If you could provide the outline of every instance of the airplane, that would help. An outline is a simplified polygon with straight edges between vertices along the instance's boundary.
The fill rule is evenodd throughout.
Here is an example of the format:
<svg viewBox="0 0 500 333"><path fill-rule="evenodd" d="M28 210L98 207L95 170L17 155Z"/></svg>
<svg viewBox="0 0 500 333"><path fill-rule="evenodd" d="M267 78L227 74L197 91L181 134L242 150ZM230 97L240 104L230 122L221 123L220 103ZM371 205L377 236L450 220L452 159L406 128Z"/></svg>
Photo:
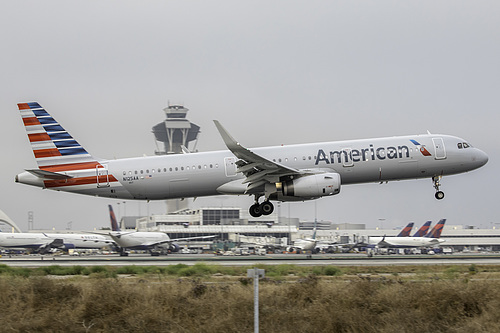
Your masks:
<svg viewBox="0 0 500 333"><path fill-rule="evenodd" d="M414 224L413 222L410 222L406 227L401 230L401 232L396 236L399 237L407 237L409 236Z"/></svg>
<svg viewBox="0 0 500 333"><path fill-rule="evenodd" d="M218 121L214 122L228 150L185 154L117 159L98 159L89 154L38 102L18 103L18 105L38 167L37 169L27 169L15 177L16 182L53 190L120 199L155 200L221 195L245 195L254 196L254 202L248 211L252 217L272 214L274 207L272 201L306 201L339 194L342 185L365 183L385 183L396 180L427 178L432 179L436 200L444 199L444 192L440 190L442 176L464 173L479 168L487 163L489 156L459 137L447 135L429 134L391 137L267 147L248 149L235 140Z"/></svg>
<svg viewBox="0 0 500 333"><path fill-rule="evenodd" d="M308 238L296 239L293 244L294 245L290 247L286 250L289 252L293 252L297 250L299 250L302 252L307 251L311 251L313 254L316 253L316 247L318 243L318 241L316 238L316 230L314 230L312 237L313 238Z"/></svg>
<svg viewBox="0 0 500 333"><path fill-rule="evenodd" d="M132 231L122 231L119 226L115 215L112 206L108 204L112 231L109 234L111 237L120 248L120 256L128 256L127 249L136 250L148 250L152 256L159 256L161 253L165 255L168 251L173 252L177 252L180 250L180 246L174 242L198 239L212 238L216 236L203 236L175 239L171 239L165 232L139 232L134 230Z"/></svg>
<svg viewBox="0 0 500 333"><path fill-rule="evenodd" d="M372 247L375 246L381 248L404 248L425 247L438 246L445 241L440 238L442 230L447 219L441 219L428 234L422 237L385 237L387 236L379 237L369 237L369 243Z"/></svg>
<svg viewBox="0 0 500 333"><path fill-rule="evenodd" d="M48 253L53 249L60 249L64 250L73 249L99 249L113 244L113 241L101 235L83 234L68 234L46 233L0 233L0 247L14 249L30 249L36 252L44 254Z"/></svg>
<svg viewBox="0 0 500 333"><path fill-rule="evenodd" d="M38 253L45 254L49 253L53 249L60 249L64 247L64 241L60 238L52 238L42 233L6 233L0 232L0 247L8 249L28 249Z"/></svg>

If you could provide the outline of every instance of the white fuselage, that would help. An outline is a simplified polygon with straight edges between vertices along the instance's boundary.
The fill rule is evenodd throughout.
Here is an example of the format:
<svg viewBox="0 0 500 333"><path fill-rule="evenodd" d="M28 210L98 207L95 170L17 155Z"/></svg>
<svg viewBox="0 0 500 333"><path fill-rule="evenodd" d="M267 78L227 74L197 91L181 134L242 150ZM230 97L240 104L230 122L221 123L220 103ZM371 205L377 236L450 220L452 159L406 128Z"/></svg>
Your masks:
<svg viewBox="0 0 500 333"><path fill-rule="evenodd" d="M380 247L395 247L393 248L404 247L410 248L417 247L425 247L438 246L445 241L443 239L423 237L369 237L369 245L372 245Z"/></svg>
<svg viewBox="0 0 500 333"><path fill-rule="evenodd" d="M294 243L293 247L296 248L298 248L304 251L310 251L314 250L318 242L317 240L313 239L297 239Z"/></svg>
<svg viewBox="0 0 500 333"><path fill-rule="evenodd" d="M58 239L63 239L64 244L66 249L74 248L79 249L100 249L104 247L108 246L114 243L110 238L102 235L92 234L73 234L51 233L45 233L49 238Z"/></svg>
<svg viewBox="0 0 500 333"><path fill-rule="evenodd" d="M64 248L68 249L72 248L93 249L99 249L111 244L113 242L104 236L87 234L66 234L44 233L0 233L0 247L9 248L26 248L35 249L49 245L57 239L62 239L64 244Z"/></svg>
<svg viewBox="0 0 500 333"><path fill-rule="evenodd" d="M165 233L159 232L133 232L119 231L117 232L111 232L110 235L115 242L122 248L129 249L149 249L156 246L162 248L170 248L170 243L169 245L170 240L169 236Z"/></svg>
<svg viewBox="0 0 500 333"><path fill-rule="evenodd" d="M458 148L464 140L454 136L426 134L422 135L317 143L251 149L253 152L269 160L294 169L336 173L340 175L342 185L408 179L425 178L462 173L479 168L487 162L488 156L480 150L472 147L465 149ZM59 190L113 198L128 199L160 200L175 198L210 196L221 194L243 195L248 185L241 182L246 178L237 172L236 157L228 150L211 152L145 157L100 161L104 168L84 170L65 171L64 174L74 177L65 183L60 181L56 184L42 180L27 172L19 174L15 179L19 182ZM72 180L87 179L97 176L95 172L99 172L97 184L83 181L79 183ZM422 154L422 149L428 151L431 155Z"/></svg>

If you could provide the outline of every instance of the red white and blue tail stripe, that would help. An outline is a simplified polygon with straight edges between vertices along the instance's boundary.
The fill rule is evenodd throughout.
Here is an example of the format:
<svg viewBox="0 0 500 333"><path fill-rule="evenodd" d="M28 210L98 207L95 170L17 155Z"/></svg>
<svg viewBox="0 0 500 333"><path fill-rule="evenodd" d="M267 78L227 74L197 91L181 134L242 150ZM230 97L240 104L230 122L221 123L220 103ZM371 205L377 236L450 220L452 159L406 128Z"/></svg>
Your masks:
<svg viewBox="0 0 500 333"><path fill-rule="evenodd" d="M25 170L37 179L31 179L21 174L16 177L16 181L38 186L38 182L42 180L44 188L53 188L70 191L80 192L97 188L119 185L118 181L113 175L109 174L107 168L85 150L37 101L27 103L19 103L18 107L32 148L35 159L38 165L38 169Z"/></svg>
<svg viewBox="0 0 500 333"><path fill-rule="evenodd" d="M22 118L35 158L40 169L48 170L57 172L66 169L82 168L82 163L95 169L97 161L53 118L48 114L46 110L36 102L20 103L18 105Z"/></svg>

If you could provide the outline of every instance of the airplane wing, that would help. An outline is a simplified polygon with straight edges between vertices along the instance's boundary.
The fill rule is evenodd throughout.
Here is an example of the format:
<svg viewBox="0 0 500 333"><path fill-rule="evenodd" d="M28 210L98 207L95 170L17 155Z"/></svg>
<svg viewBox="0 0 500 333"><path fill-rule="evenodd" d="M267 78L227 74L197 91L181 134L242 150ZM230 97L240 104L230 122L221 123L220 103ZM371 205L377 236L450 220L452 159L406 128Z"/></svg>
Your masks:
<svg viewBox="0 0 500 333"><path fill-rule="evenodd" d="M206 239L213 238L217 237L214 235L210 235L212 236L206 236L190 237L184 238L170 239L170 242L183 241L189 240L202 239Z"/></svg>
<svg viewBox="0 0 500 333"><path fill-rule="evenodd" d="M152 247L163 244L170 243L177 241L181 241L199 239L204 239L217 237L214 235L212 236L208 236L190 237L184 238L172 239L155 242L151 242L142 244L143 246L148 247Z"/></svg>
<svg viewBox="0 0 500 333"><path fill-rule="evenodd" d="M280 177L303 174L303 172L297 169L288 167L276 162L271 161L253 152L249 149L239 144L216 119L214 122L224 141L228 149L239 159L236 163L238 167L237 171L243 173L246 177L243 183L248 183L246 191L246 194L251 194L261 192L257 189L269 182L278 182Z"/></svg>
<svg viewBox="0 0 500 333"><path fill-rule="evenodd" d="M384 236L380 242L379 241L377 245L381 247L388 247L393 246L393 244L385 240L386 237Z"/></svg>

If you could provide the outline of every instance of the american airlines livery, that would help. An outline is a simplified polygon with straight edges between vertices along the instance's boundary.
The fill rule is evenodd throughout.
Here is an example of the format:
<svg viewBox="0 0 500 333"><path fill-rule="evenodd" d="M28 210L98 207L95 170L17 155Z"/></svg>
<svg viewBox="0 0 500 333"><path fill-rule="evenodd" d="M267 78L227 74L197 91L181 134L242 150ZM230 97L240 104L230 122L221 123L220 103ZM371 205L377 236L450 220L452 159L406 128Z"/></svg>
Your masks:
<svg viewBox="0 0 500 333"><path fill-rule="evenodd" d="M18 104L19 109L38 165L38 169L28 169L16 176L16 182L57 190L104 197L124 199L153 200L220 195L253 195L256 201L250 208L250 214L255 217L271 214L275 210L271 201L303 201L339 194L342 185L409 179L432 178L436 199L443 199L444 193L439 189L442 176L462 173L476 169L486 164L489 158L484 152L472 146L464 139L447 135L429 134L317 143L247 149L239 143L215 120L215 124L229 150L171 155L106 160L93 157L37 102Z"/></svg>

